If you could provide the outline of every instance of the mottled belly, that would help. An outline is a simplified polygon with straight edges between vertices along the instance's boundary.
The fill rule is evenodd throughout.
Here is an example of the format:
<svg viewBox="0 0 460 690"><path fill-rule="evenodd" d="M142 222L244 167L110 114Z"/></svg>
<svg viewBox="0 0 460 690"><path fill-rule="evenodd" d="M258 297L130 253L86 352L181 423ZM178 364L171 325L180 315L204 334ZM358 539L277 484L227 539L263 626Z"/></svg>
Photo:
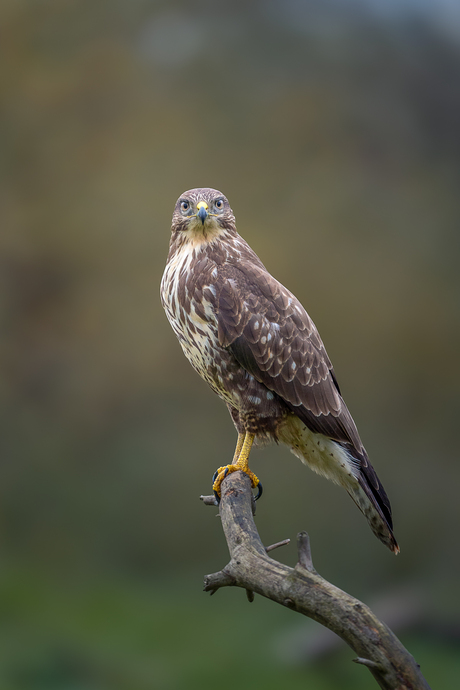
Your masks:
<svg viewBox="0 0 460 690"><path fill-rule="evenodd" d="M286 406L275 394L258 381L238 363L230 350L221 346L218 339L217 322L209 309L209 319L205 320L198 317L192 301L190 312L186 311L176 303L165 303L165 308L168 318L186 357L195 370L228 406L238 431L247 430L261 437L269 435L276 438L276 432L279 422L288 414Z"/></svg>
<svg viewBox="0 0 460 690"><path fill-rule="evenodd" d="M251 377L236 361L231 353L219 345L216 332L212 329L198 328L195 333L181 340L181 345L185 355L195 370L225 402L239 409L243 404Z"/></svg>
<svg viewBox="0 0 460 690"><path fill-rule="evenodd" d="M230 352L218 344L214 346L211 356L212 363L208 357L203 357L198 348L192 347L188 344L183 345L184 352L194 368L227 405L238 432L247 431L256 435L258 441L277 440L279 425L286 416L291 414L284 403L271 391L258 381L241 366Z"/></svg>

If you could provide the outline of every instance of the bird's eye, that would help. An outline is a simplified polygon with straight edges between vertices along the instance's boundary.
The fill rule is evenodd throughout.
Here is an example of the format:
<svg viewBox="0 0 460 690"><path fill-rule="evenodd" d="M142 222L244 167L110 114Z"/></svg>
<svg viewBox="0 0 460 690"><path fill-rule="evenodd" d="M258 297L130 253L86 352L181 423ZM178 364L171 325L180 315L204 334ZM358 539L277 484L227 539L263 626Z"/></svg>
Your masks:
<svg viewBox="0 0 460 690"><path fill-rule="evenodd" d="M217 199L214 204L216 209L218 210L222 210L224 206L224 202L223 199Z"/></svg>
<svg viewBox="0 0 460 690"><path fill-rule="evenodd" d="M182 212L187 212L190 208L190 202L185 200L181 202L180 207Z"/></svg>

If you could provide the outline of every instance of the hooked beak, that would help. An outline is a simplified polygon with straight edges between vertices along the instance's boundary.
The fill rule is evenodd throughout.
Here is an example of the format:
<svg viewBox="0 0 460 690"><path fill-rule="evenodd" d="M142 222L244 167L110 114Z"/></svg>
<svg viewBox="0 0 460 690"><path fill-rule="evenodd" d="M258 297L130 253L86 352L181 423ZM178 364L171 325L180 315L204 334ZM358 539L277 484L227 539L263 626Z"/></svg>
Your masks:
<svg viewBox="0 0 460 690"><path fill-rule="evenodd" d="M201 221L203 226L205 221L208 216L208 206L205 201L200 201L197 205L197 216Z"/></svg>

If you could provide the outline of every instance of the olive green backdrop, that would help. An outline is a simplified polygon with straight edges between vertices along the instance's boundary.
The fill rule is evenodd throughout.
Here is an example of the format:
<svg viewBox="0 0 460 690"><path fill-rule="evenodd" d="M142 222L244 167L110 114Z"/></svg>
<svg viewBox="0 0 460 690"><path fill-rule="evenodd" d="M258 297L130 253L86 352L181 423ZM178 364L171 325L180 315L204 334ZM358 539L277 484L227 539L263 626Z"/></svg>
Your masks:
<svg viewBox="0 0 460 690"><path fill-rule="evenodd" d="M322 575L379 610L416 657L433 687L452 687L459 673L458 520L459 341L460 21L453 5L443 4L270 0L265 2L33 1L4 2L1 9L2 178L1 195L1 455L0 686L6 690L186 690L210 685L245 688L374 688L368 671L350 663L354 653L325 637L320 627L257 597L251 606L241 591L228 589L211 598L201 592L203 575L223 567L228 555L215 510L203 506L197 497L210 491L212 472L231 457L236 435L226 409L188 365L160 307L159 286L167 252L172 208L181 191L197 186L215 186L228 196L241 232L274 275L299 296L319 328L368 452L391 498L401 555L395 559L376 539L346 493L312 474L281 446L253 452L252 465L266 488L256 519L264 542L271 543L306 529L311 534L314 564ZM275 555L291 565L297 560L293 544Z"/></svg>

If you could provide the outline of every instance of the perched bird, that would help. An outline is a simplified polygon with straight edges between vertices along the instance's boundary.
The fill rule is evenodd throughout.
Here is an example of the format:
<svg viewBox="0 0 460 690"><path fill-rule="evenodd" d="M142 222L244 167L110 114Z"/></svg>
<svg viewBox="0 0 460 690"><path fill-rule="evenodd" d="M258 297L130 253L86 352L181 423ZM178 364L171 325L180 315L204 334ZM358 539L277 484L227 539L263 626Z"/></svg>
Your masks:
<svg viewBox="0 0 460 690"><path fill-rule="evenodd" d="M216 189L198 188L187 191L178 198L172 218L172 232L167 263L161 283L161 299L169 321L191 365L227 405L238 434L237 444L232 464L219 469L213 488L219 496L221 482L229 471L241 470L248 473L255 488L260 482L247 466L253 440L281 442L314 471L343 486L366 517L374 534L394 553L400 552L392 530L391 507L385 491L369 461L354 422L341 395L334 371L316 327L296 297L269 273L258 257L236 230L235 218L226 197Z"/></svg>

